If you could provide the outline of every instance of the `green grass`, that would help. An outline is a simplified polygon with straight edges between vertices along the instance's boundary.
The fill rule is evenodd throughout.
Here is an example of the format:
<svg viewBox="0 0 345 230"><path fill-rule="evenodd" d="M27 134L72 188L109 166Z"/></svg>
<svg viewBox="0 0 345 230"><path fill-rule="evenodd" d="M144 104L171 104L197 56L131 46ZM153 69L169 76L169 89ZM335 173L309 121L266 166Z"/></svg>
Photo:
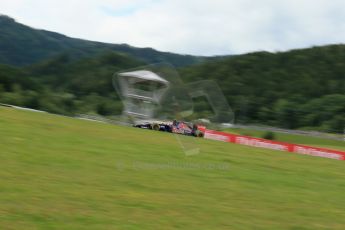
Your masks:
<svg viewBox="0 0 345 230"><path fill-rule="evenodd" d="M308 136L304 135L290 134L284 133L274 132L275 140L285 142L291 143L308 145L318 147L328 148L332 149L345 150L345 141L341 141L330 139L324 139L324 138ZM262 138L267 131L263 131L250 129L231 128L226 130L228 131L228 132L237 134L246 135Z"/></svg>
<svg viewBox="0 0 345 230"><path fill-rule="evenodd" d="M345 177L344 162L340 161L249 147L201 139L189 139L201 148L201 154L187 157L182 151L174 136L170 134L79 120L47 114L16 110L0 107L0 229L176 229L345 229ZM212 166L228 166L221 169Z"/></svg>

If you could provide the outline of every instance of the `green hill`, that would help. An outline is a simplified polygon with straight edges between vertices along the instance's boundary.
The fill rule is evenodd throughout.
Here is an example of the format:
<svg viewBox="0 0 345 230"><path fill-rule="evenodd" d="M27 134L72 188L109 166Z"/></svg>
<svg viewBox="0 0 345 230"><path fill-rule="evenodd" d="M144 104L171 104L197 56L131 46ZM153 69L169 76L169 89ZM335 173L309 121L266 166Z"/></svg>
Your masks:
<svg viewBox="0 0 345 230"><path fill-rule="evenodd" d="M330 46L316 47L277 53L261 52L251 53L215 61L211 61L184 69L181 73L186 81L192 81L206 79L213 79L219 84L235 113L237 122L263 124L293 129L298 128L310 128L333 132L343 132L345 125L345 45L328 45Z"/></svg>
<svg viewBox="0 0 345 230"><path fill-rule="evenodd" d="M79 39L71 38L64 35L49 31L31 28L31 27L18 23L13 19L7 16L0 15L0 63L21 66L33 64L53 57L62 53L68 53L72 58L76 59L93 56L108 51L114 51L124 53L147 63L166 62L172 63L176 66L184 66L198 63L206 58L189 55L182 55L166 52L157 51L151 48L138 48L125 44L112 44L90 41Z"/></svg>
<svg viewBox="0 0 345 230"><path fill-rule="evenodd" d="M201 150L200 154L188 157L184 155L174 136L170 134L73 119L49 114L21 111L0 107L0 229L7 229L257 229L344 229L345 223L344 176L344 162L334 160L255 148L201 139L193 139Z"/></svg>
<svg viewBox="0 0 345 230"><path fill-rule="evenodd" d="M345 67L343 63L345 50L345 45L332 45L334 46L317 47L280 53L253 53L231 57L227 59L210 61L190 67L179 69L180 74L185 82L207 79L215 80L221 87L235 113L237 123L247 123L262 124L293 129L308 129L342 133L345 126ZM145 63L132 58L131 56L114 52L105 52L96 56L75 60L70 54L66 53L40 63L23 68L0 65L0 102L12 104L64 114L91 113L105 115L119 114L122 108L110 81L114 72L145 65ZM204 108L208 108L204 101L196 101L195 109L202 114Z"/></svg>

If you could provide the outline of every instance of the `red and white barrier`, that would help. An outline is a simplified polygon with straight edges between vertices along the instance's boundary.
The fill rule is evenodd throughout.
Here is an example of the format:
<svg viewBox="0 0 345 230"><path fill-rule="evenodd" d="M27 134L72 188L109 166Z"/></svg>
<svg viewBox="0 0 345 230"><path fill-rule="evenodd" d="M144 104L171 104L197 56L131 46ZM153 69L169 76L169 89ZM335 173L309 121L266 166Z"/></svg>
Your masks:
<svg viewBox="0 0 345 230"><path fill-rule="evenodd" d="M315 156L334 159L341 160L345 160L345 151L334 150L323 148L314 147L296 144L292 144L283 142L267 140L265 139L246 136L227 133L218 131L210 130L206 130L205 133L204 138L226 142L229 142L244 145L263 148L284 151L307 155Z"/></svg>

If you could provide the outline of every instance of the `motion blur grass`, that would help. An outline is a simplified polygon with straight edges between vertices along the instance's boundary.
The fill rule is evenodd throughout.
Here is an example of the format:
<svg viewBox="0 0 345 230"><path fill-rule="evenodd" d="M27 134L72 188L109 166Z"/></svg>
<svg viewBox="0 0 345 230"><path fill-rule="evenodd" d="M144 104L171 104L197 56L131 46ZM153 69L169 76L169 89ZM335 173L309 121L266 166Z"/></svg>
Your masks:
<svg viewBox="0 0 345 230"><path fill-rule="evenodd" d="M131 128L75 119L48 114L23 111L0 107L0 229L266 229L345 229L345 177L344 162L335 160L261 149L202 139L193 139L201 148L201 154L187 157L182 151L173 134ZM227 166L220 168L216 165Z"/></svg>

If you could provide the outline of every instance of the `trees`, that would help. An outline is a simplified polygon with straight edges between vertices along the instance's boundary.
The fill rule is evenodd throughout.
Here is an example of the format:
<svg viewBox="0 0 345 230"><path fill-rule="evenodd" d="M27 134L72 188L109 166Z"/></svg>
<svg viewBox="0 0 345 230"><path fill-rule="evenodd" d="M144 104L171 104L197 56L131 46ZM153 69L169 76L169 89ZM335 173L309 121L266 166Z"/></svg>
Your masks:
<svg viewBox="0 0 345 230"><path fill-rule="evenodd" d="M345 92L345 66L343 61L345 57L345 45L332 45L323 47L314 47L309 49L297 50L274 54L265 52L259 52L236 56L196 66L192 66L182 70L182 76L188 81L194 81L198 79L214 79L220 85L236 115L236 121L242 123L256 123L279 126L286 128L294 128L311 127L334 130L336 124L341 124L341 119L335 116L345 117L345 112L342 106L345 102L344 98Z"/></svg>
<svg viewBox="0 0 345 230"><path fill-rule="evenodd" d="M335 45L273 54L265 52L260 52L209 61L204 64L178 69L185 83L208 79L216 81L221 88L235 114L236 123L256 123L287 128L312 128L321 130L342 132L345 113L345 66L342 62L345 58L345 45ZM64 114L95 113L106 115L118 114L123 108L112 85L112 75L118 71L144 65L144 63L126 55L112 52L107 52L99 56L87 58L77 61L63 54L51 60L47 60L39 64L23 68L18 68L0 64L0 102L25 106ZM207 116L210 109L204 101L195 101L195 112L201 116Z"/></svg>

